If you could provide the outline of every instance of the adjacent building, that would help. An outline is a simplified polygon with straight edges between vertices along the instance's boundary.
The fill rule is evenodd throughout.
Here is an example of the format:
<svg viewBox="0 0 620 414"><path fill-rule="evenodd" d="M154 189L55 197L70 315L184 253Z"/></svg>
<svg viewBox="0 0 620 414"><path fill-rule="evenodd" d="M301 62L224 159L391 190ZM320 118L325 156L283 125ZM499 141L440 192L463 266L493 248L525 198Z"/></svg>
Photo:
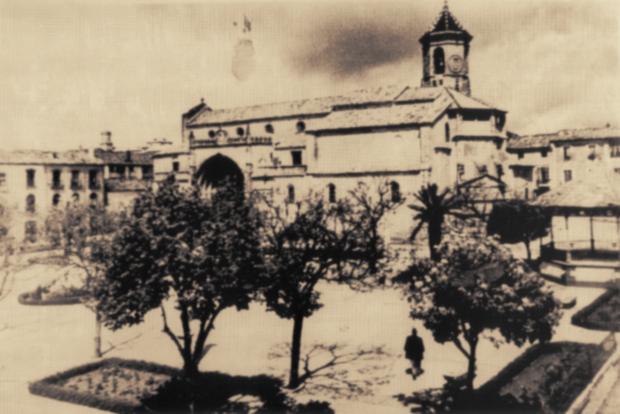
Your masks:
<svg viewBox="0 0 620 414"><path fill-rule="evenodd" d="M59 152L26 150L0 152L0 202L8 212L10 219L7 233L18 242L36 243L40 241L43 234L45 220L52 208L62 208L68 203L100 203L103 199L104 191L101 161L85 150Z"/></svg>

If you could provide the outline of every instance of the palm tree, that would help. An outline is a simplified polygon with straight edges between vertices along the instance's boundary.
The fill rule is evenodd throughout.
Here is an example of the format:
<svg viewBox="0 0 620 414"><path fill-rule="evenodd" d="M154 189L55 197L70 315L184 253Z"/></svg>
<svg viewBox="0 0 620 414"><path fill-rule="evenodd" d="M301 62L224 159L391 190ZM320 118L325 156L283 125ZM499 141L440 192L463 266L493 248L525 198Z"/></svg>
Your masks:
<svg viewBox="0 0 620 414"><path fill-rule="evenodd" d="M461 218L468 216L459 212L460 208L464 206L464 196L461 194L455 194L448 187L440 192L436 184L427 184L414 195L418 203L408 206L417 213L413 218L418 222L411 235L411 240L415 239L425 223L428 227L428 240L431 259L435 261L439 259L436 247L441 241L442 237L442 226L446 216L451 215Z"/></svg>

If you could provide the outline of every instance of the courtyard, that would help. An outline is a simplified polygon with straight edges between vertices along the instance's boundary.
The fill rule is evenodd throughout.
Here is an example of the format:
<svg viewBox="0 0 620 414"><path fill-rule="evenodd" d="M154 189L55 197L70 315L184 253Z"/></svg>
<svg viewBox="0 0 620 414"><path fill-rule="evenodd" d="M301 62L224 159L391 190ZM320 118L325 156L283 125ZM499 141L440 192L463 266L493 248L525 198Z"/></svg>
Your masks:
<svg viewBox="0 0 620 414"><path fill-rule="evenodd" d="M375 412L404 414L409 411L394 398L395 394L442 386L444 375L459 375L466 369L466 361L452 344L438 345L423 327L409 318L409 307L399 290L381 289L365 293L355 292L343 286L323 284L320 289L325 306L306 322L303 338L305 352L316 344L335 345L335 353L354 353L358 350L381 347L381 352L367 354L364 359L339 366L335 381L322 382L312 379L301 391L289 395L300 401L317 399L329 401L337 413ZM28 391L28 383L61 371L96 360L93 354L94 314L82 305L50 306L25 306L18 303L18 295L57 278L65 270L55 265L34 264L11 271L7 292L0 304L0 340L3 344L0 362L0 399L6 412L32 413L51 412L76 413L101 412L90 408L31 395ZM221 316L209 341L209 350L200 367L202 371L217 371L233 375L253 375L266 374L285 378L289 360L273 356L290 340L291 323L265 311L263 306L255 303L246 311L227 310ZM143 324L113 332L103 330L103 358L114 357L143 360L180 368L181 362L172 342L163 334L159 312L151 312ZM556 295L565 302L577 298L576 307L565 311L553 341L600 342L608 333L583 329L571 324L571 316L598 297L603 289L566 287L554 284ZM526 349L504 344L498 350L486 339L481 345L476 387L485 382ZM413 326L417 326L427 349L423 362L424 374L414 381L405 371L410 366L403 353L403 342ZM364 392L342 392L344 382L359 385ZM372 374L362 374L367 366L373 366Z"/></svg>

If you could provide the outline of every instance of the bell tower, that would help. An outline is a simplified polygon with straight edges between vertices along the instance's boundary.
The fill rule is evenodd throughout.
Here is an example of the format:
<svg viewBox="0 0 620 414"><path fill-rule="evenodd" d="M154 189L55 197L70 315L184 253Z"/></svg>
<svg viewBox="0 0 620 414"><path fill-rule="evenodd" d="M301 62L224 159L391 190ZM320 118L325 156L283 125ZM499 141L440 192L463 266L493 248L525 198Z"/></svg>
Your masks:
<svg viewBox="0 0 620 414"><path fill-rule="evenodd" d="M473 38L462 26L449 10L447 0L446 0L443 9L433 25L419 40L422 46L423 64L423 76L421 84L424 87L444 86L449 87L467 95L471 93L468 71L468 59L470 43Z"/></svg>

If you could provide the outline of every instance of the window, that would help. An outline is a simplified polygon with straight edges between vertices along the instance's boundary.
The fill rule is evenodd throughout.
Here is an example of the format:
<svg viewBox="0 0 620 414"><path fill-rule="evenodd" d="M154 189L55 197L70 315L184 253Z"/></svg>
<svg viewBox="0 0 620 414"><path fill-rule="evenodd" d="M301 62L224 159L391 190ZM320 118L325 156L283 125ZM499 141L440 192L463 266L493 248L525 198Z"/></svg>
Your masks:
<svg viewBox="0 0 620 414"><path fill-rule="evenodd" d="M524 180L530 182L533 180L533 168L528 166L517 166L513 167L513 174L515 178L519 178Z"/></svg>
<svg viewBox="0 0 620 414"><path fill-rule="evenodd" d="M391 197L392 202L399 202L401 199L400 186L397 182L393 181L390 183Z"/></svg>
<svg viewBox="0 0 620 414"><path fill-rule="evenodd" d="M572 170L564 170L564 181L567 182L571 181L573 177L572 176Z"/></svg>
<svg viewBox="0 0 620 414"><path fill-rule="evenodd" d="M25 224L25 241L29 242L30 243L35 243L37 240L38 232L37 225L36 221L27 221Z"/></svg>
<svg viewBox="0 0 620 414"><path fill-rule="evenodd" d="M27 187L30 188L34 188L35 186L35 175L36 171L33 169L28 169L27 171L26 169L27 181Z"/></svg>
<svg viewBox="0 0 620 414"><path fill-rule="evenodd" d="M143 179L148 180L152 179L153 177L153 167L149 165L145 166L142 166L142 175Z"/></svg>
<svg viewBox="0 0 620 414"><path fill-rule="evenodd" d="M302 152L300 151L291 151L292 161L292 165L294 166L298 166L302 165Z"/></svg>
<svg viewBox="0 0 620 414"><path fill-rule="evenodd" d="M26 198L26 211L30 213L34 213L36 210L36 199L34 195L33 194L29 194Z"/></svg>
<svg viewBox="0 0 620 414"><path fill-rule="evenodd" d="M620 174L620 168L615 168L614 171L615 174Z"/></svg>
<svg viewBox="0 0 620 414"><path fill-rule="evenodd" d="M332 183L331 182L328 186L328 198L329 202L334 203L336 202L336 186Z"/></svg>
<svg viewBox="0 0 620 414"><path fill-rule="evenodd" d="M61 170L53 170L52 173L52 188L57 190L58 189L62 189L61 176Z"/></svg>
<svg viewBox="0 0 620 414"><path fill-rule="evenodd" d="M267 124L265 127L265 131L270 134L274 133L274 128L272 124Z"/></svg>
<svg viewBox="0 0 620 414"><path fill-rule="evenodd" d="M541 152L541 156L544 158L546 158L548 154L548 150L547 149L543 149Z"/></svg>
<svg viewBox="0 0 620 414"><path fill-rule="evenodd" d="M549 168L547 167L541 167L539 170L538 184L548 184L550 180L549 173Z"/></svg>
<svg viewBox="0 0 620 414"><path fill-rule="evenodd" d="M6 186L6 173L2 172L0 172L0 189Z"/></svg>
<svg viewBox="0 0 620 414"><path fill-rule="evenodd" d="M55 207L59 205L61 200L61 198L60 194L54 194L53 198L52 199L52 205Z"/></svg>
<svg viewBox="0 0 620 414"><path fill-rule="evenodd" d="M465 168L464 164L457 164L457 177L460 178L464 176L465 174Z"/></svg>
<svg viewBox="0 0 620 414"><path fill-rule="evenodd" d="M433 53L433 57L434 69L435 74L443 74L445 71L445 58L443 49L441 47L437 47L434 51Z"/></svg>
<svg viewBox="0 0 620 414"><path fill-rule="evenodd" d="M501 178L504 174L503 166L500 164L496 164L496 176L501 179Z"/></svg>
<svg viewBox="0 0 620 414"><path fill-rule="evenodd" d="M450 142L450 127L448 123L446 123L445 126L445 141L446 143Z"/></svg>
<svg viewBox="0 0 620 414"><path fill-rule="evenodd" d="M214 130L209 130L208 135L210 138L214 138L216 134Z"/></svg>
<svg viewBox="0 0 620 414"><path fill-rule="evenodd" d="M297 132L300 133L300 132L304 132L306 127L305 122L301 121L298 121L296 125Z"/></svg>
<svg viewBox="0 0 620 414"><path fill-rule="evenodd" d="M524 153L523 151L519 151L518 154L518 159L523 159L524 157Z"/></svg>
<svg viewBox="0 0 620 414"><path fill-rule="evenodd" d="M73 190L77 190L81 189L80 186L81 188L79 181L79 175L80 175L78 170L72 170L71 173L71 189Z"/></svg>
<svg viewBox="0 0 620 414"><path fill-rule="evenodd" d="M97 170L90 170L89 173L89 189L93 190L94 189L99 189L98 172Z"/></svg>
<svg viewBox="0 0 620 414"><path fill-rule="evenodd" d="M74 203L75 203L79 202L80 198L80 197L78 193L74 193L72 196L72 199Z"/></svg>
<svg viewBox="0 0 620 414"><path fill-rule="evenodd" d="M89 198L90 198L91 205L96 205L98 200L98 195L95 193L91 193Z"/></svg>
<svg viewBox="0 0 620 414"><path fill-rule="evenodd" d="M478 174L480 175L484 175L488 174L488 169L486 165L479 165L478 167L477 165Z"/></svg>
<svg viewBox="0 0 620 414"><path fill-rule="evenodd" d="M293 185L289 185L288 188L287 201L290 203L294 203L295 201L295 189Z"/></svg>
<svg viewBox="0 0 620 414"><path fill-rule="evenodd" d="M180 164L179 161L174 161L172 164L172 168L173 172L179 172L180 168Z"/></svg>
<svg viewBox="0 0 620 414"><path fill-rule="evenodd" d="M567 161L571 159L570 152L570 148L568 145L563 147L563 158L566 162Z"/></svg>
<svg viewBox="0 0 620 414"><path fill-rule="evenodd" d="M241 137L245 135L245 132L244 128L240 127L238 127L236 131L237 131L237 135Z"/></svg>
<svg viewBox="0 0 620 414"><path fill-rule="evenodd" d="M596 158L596 145L592 144L588 146L589 150L588 160L595 160Z"/></svg>
<svg viewBox="0 0 620 414"><path fill-rule="evenodd" d="M620 144L614 144L610 146L610 156L613 158L620 158Z"/></svg>

